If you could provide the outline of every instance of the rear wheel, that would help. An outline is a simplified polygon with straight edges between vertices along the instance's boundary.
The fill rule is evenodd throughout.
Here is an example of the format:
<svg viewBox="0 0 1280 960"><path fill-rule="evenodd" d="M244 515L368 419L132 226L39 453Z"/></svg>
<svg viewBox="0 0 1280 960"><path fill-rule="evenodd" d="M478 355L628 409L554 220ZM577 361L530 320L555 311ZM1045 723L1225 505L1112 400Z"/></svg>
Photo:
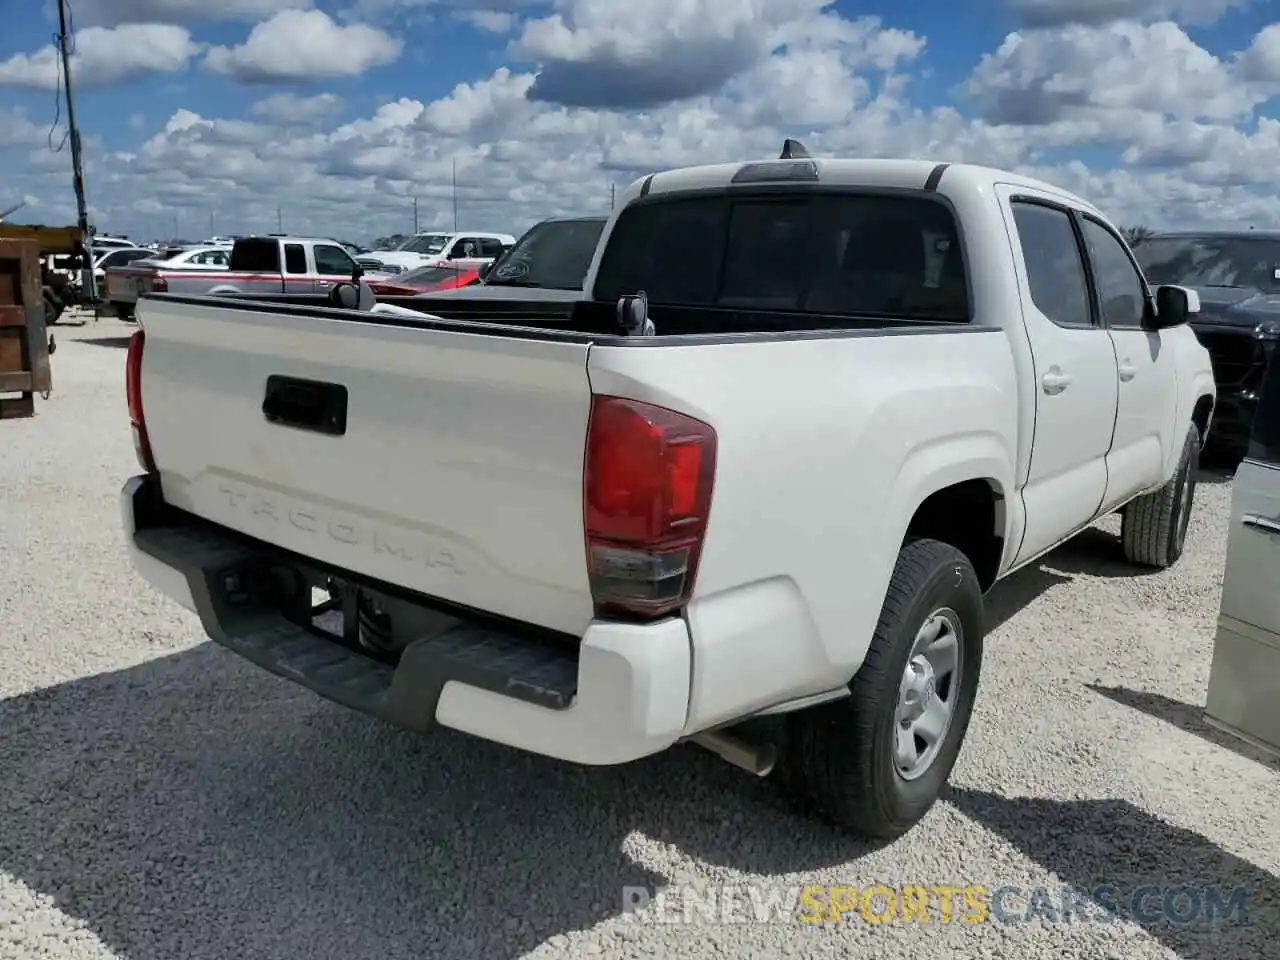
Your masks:
<svg viewBox="0 0 1280 960"><path fill-rule="evenodd" d="M1199 430L1194 424L1188 428L1177 468L1172 478L1160 489L1130 502L1122 511L1122 542L1126 557L1131 563L1159 569L1171 567L1182 555L1193 507L1201 441Z"/></svg>
<svg viewBox="0 0 1280 960"><path fill-rule="evenodd" d="M981 667L984 628L982 590L969 560L951 545L928 539L910 539L899 553L881 616L863 664L851 682L851 697L789 716L781 773L792 798L803 808L855 834L874 839L893 839L905 833L931 809L950 775L966 733L974 703Z"/></svg>

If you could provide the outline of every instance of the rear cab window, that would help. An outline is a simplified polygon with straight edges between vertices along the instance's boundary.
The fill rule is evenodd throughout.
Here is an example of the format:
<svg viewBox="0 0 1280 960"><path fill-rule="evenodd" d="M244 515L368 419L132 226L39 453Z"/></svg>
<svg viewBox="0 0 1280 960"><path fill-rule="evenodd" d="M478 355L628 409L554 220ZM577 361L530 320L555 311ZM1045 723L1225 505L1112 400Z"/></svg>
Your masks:
<svg viewBox="0 0 1280 960"><path fill-rule="evenodd" d="M593 290L596 302L644 291L654 306L717 308L778 313L776 327L839 328L843 318L965 323L972 319L969 290L960 234L952 208L936 194L920 192L803 192L764 195L736 194L640 201L620 214L603 251Z"/></svg>

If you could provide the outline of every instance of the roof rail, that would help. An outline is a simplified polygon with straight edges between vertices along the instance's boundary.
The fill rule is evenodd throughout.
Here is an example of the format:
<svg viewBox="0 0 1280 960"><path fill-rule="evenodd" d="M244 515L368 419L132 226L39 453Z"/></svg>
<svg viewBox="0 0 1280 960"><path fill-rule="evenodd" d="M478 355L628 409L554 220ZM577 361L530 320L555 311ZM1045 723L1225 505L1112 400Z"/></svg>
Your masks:
<svg viewBox="0 0 1280 960"><path fill-rule="evenodd" d="M812 157L806 147L800 141L791 138L785 139L779 159L787 160L792 159L808 159Z"/></svg>

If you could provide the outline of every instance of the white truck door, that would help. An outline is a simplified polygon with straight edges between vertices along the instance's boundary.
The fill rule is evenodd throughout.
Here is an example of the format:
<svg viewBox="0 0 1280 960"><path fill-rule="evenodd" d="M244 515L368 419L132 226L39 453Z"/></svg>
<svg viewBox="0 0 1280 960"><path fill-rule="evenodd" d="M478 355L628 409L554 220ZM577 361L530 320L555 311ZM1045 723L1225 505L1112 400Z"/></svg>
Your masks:
<svg viewBox="0 0 1280 960"><path fill-rule="evenodd" d="M1025 324L1033 357L1036 408L1035 429L1029 473L1024 489L1025 531L1015 562L1021 562L1042 553L1090 522L1097 514L1107 488L1106 458L1111 446L1119 392L1114 347L1091 302L1083 249L1072 211L1051 197L1022 187L1002 184L997 189L1013 248Z"/></svg>
<svg viewBox="0 0 1280 960"><path fill-rule="evenodd" d="M1140 327L1149 290L1126 245L1104 224L1082 213L1080 220L1093 270L1098 307L1115 348L1118 367L1119 392L1115 431L1107 461L1108 481L1102 511L1110 511L1134 495L1162 484L1175 447L1180 454L1187 424L1177 424L1178 386L1175 352L1160 331L1145 331Z"/></svg>
<svg viewBox="0 0 1280 960"><path fill-rule="evenodd" d="M1280 575L1280 363L1272 360L1254 421L1248 453L1235 474L1222 596L1206 703L1208 717L1280 751L1280 590L1276 590Z"/></svg>

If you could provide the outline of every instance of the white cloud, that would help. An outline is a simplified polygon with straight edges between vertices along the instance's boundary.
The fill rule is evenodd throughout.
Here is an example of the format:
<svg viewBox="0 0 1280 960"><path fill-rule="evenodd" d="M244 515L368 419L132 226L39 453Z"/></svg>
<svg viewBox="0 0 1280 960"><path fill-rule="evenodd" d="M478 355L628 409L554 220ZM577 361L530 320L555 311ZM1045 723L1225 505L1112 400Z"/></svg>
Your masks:
<svg viewBox="0 0 1280 960"><path fill-rule="evenodd" d="M203 21L237 21L256 22L288 9L305 9L313 6L313 0L78 0L74 5L74 13L82 26L111 26L130 23L191 23Z"/></svg>
<svg viewBox="0 0 1280 960"><path fill-rule="evenodd" d="M1133 111L1171 115L1175 117L1227 120L1247 115L1264 96L1253 96L1239 85L1232 66L1200 47L1173 23L1165 22L1145 26L1127 22L1101 27L1072 26L1010 34L994 53L984 56L964 88L984 117L998 123L1045 123L1081 116Z"/></svg>
<svg viewBox="0 0 1280 960"><path fill-rule="evenodd" d="M304 126L330 117L342 109L343 103L341 98L331 93L323 93L308 97L302 97L290 92L276 92L256 102L250 106L250 116L284 125Z"/></svg>
<svg viewBox="0 0 1280 960"><path fill-rule="evenodd" d="M0 151L6 150L32 149L48 139L49 129L39 127L30 120L24 111L17 109L0 109L0 130L4 130L4 135L0 137Z"/></svg>
<svg viewBox="0 0 1280 960"><path fill-rule="evenodd" d="M216 46L209 51L204 62L209 69L247 83L304 82L326 78L358 76L371 68L388 64L398 59L404 42L382 30L362 24L340 25L320 10L301 11L287 10L255 26L244 43L234 47Z"/></svg>
<svg viewBox="0 0 1280 960"><path fill-rule="evenodd" d="M515 13L508 11L485 9L455 11L454 17L471 25L480 30L499 35L509 33L519 21Z"/></svg>
<svg viewBox="0 0 1280 960"><path fill-rule="evenodd" d="M202 49L184 28L169 24L145 23L125 25L111 28L91 27L78 31L71 63L72 81L80 88L86 89L117 83L150 73L172 73L182 70ZM32 54L15 54L0 63L0 86L12 86L51 90L56 89L59 81L59 64L57 49L52 44Z"/></svg>
<svg viewBox="0 0 1280 960"><path fill-rule="evenodd" d="M1232 48L1200 45L1174 23L1104 18L1051 30L1029 27L1010 35L974 65L954 105L921 106L922 81L941 36L926 38L876 19L843 17L824 0L702 0L659 0L633 7L580 0L559 0L550 12L499 0L478 0L469 8L525 16L510 50L519 59L435 98L393 97L348 120L336 93L269 89L241 115L191 109L171 111L167 121L151 106L145 132L131 133L125 118L111 132L131 144L111 152L89 144L87 183L102 227L136 235L206 222L212 210L224 231L274 230L277 201L288 229L366 240L411 226L414 196L423 225L451 223L451 174L457 164L460 220L473 227L516 232L551 214L607 211L611 182L621 187L647 172L688 164L774 155L785 136L797 135L818 154L917 157L980 162L1027 172L1083 193L1123 223L1280 222L1280 197L1274 190L1274 158L1280 151L1280 122L1266 118L1268 99L1280 92L1280 25ZM295 81L354 74L396 54L399 42L350 18L339 23L317 10L279 14L255 27L242 46L213 53L210 64L238 79ZM12 133L4 159L8 194L40 197L42 220L72 219L66 152L50 153L43 123L0 110ZM418 10L452 16L458 5L418 4Z"/></svg>

